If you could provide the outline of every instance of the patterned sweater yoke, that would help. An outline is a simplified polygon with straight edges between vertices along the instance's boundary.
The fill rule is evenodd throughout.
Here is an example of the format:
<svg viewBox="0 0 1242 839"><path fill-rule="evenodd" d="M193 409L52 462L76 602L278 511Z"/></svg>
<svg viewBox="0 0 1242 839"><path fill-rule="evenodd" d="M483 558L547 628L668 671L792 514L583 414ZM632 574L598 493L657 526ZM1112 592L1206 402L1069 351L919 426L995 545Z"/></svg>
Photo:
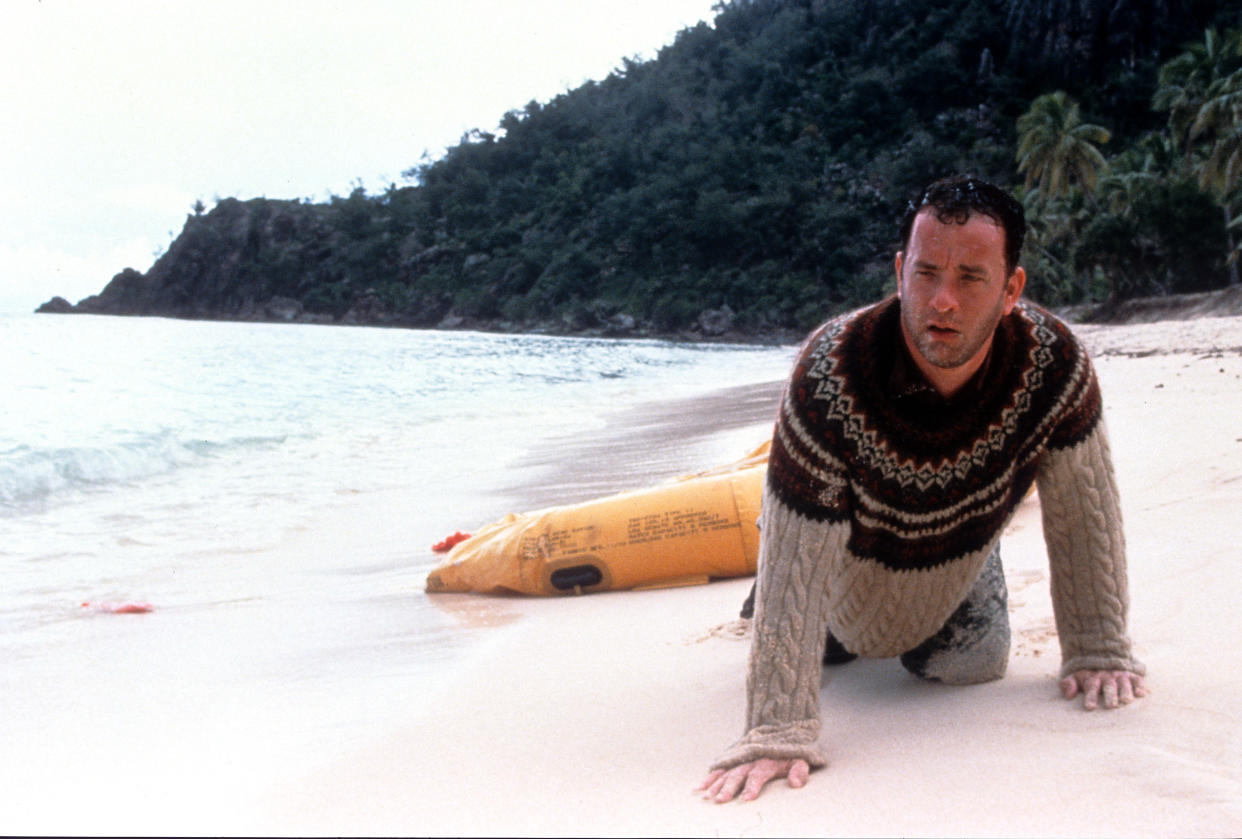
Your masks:
<svg viewBox="0 0 1242 839"><path fill-rule="evenodd" d="M875 657L895 656L913 648L941 628L974 583L1010 516L1035 481L1039 485L1064 673L1087 667L1144 671L1132 657L1125 624L1128 600L1120 509L1108 447L1099 386L1088 356L1068 328L1044 309L1023 300L998 326L988 360L972 382L952 399L911 395L894 386L894 370L911 365L900 337L900 302L894 298L824 324L804 344L782 399L764 496L754 638L748 681L748 732L715 766L731 766L761 757L802 757L819 766L819 668L827 628L852 652Z"/></svg>

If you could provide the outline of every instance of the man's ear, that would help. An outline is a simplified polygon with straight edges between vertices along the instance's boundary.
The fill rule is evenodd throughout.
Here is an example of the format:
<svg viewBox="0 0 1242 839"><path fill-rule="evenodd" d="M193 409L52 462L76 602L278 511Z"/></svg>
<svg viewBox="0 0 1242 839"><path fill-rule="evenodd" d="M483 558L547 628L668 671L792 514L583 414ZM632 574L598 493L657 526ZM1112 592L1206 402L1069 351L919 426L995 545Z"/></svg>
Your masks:
<svg viewBox="0 0 1242 839"><path fill-rule="evenodd" d="M1026 276L1023 266L1018 266L1008 279L1006 283L1004 302L1004 314L1008 315L1012 310L1016 304L1024 288L1026 280Z"/></svg>
<svg viewBox="0 0 1242 839"><path fill-rule="evenodd" d="M899 299L902 293L902 278L903 252L899 251L895 253L894 266L896 280L897 292Z"/></svg>

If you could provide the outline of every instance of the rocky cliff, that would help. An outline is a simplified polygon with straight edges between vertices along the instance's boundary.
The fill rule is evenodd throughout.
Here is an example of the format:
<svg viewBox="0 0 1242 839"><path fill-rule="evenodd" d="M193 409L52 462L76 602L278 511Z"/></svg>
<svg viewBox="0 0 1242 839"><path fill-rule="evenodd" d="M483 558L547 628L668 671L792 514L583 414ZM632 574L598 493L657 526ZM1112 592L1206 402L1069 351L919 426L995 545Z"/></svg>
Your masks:
<svg viewBox="0 0 1242 839"><path fill-rule="evenodd" d="M158 316L178 318L461 329L465 328L639 337L660 334L683 338L743 338L728 306L702 309L688 328L664 331L625 312L557 312L545 319L514 321L455 310L451 293L409 293L409 280L444 262L457 261L466 271L486 261L486 256L460 256L454 248L437 245L420 247L416 236L378 236L372 225L352 236L350 225L342 222L343 205L364 201L371 212L377 202L357 196L326 204L264 199L224 199L209 213L189 216L181 233L145 274L130 267L115 275L102 291L75 304L56 296L39 307L37 312ZM789 335L748 336L772 340Z"/></svg>
<svg viewBox="0 0 1242 839"><path fill-rule="evenodd" d="M146 273L129 268L115 275L100 294L85 298L75 305L57 297L40 307L40 312L167 316L180 318L310 322L385 323L400 321L407 326L434 323L440 313L427 311L424 317L388 312L371 291L360 289L349 297L350 307L337 311L340 302L314 290L323 286L349 289L349 277L342 274L336 251L340 249L342 234L325 222L325 206L292 201L223 199L209 214L189 216L181 233Z"/></svg>

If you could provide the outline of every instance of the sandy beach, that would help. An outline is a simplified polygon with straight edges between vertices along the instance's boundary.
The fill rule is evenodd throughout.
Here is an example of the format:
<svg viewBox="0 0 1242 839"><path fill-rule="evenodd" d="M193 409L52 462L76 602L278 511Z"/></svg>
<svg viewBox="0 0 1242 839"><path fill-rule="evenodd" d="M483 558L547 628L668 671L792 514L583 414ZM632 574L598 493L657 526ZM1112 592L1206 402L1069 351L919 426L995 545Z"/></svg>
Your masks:
<svg viewBox="0 0 1242 839"><path fill-rule="evenodd" d="M1235 836L1242 832L1242 623L1235 606L1242 598L1236 521L1242 501L1242 317L1078 328L1097 360L1126 518L1132 598L1130 625L1138 656L1147 664L1152 695L1119 711L1087 713L1057 694L1058 654L1036 496L1023 504L1002 541L1014 637L1007 677L976 687L949 687L917 681L892 660L862 660L825 671L820 699L830 763L800 791L774 784L754 803L709 804L692 791L717 753L742 733L747 639L734 619L751 581L741 579L688 588L550 599L438 595L435 604L461 622L495 628L437 693L434 709L318 768L290 775L261 793L252 827L264 831L324 834L617 835ZM566 441L531 458L548 476L528 489L529 508L629 488L732 459L770 432L777 382L615 418L594 437Z"/></svg>

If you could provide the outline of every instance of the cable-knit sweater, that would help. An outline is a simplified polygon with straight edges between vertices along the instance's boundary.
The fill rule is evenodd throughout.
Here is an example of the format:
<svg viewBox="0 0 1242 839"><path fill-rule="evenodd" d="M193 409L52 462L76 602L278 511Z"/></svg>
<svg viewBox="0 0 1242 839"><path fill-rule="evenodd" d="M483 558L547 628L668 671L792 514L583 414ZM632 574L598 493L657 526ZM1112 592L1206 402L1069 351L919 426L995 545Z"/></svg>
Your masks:
<svg viewBox="0 0 1242 839"><path fill-rule="evenodd" d="M1034 481L1038 483L1064 675L1082 669L1144 670L1132 656L1126 628L1128 601L1123 532L1098 383L1086 353L1065 325L1039 306L1023 301L998 326L987 361L971 382L951 400L904 398L893 373L913 365L900 338L900 302L892 298L823 325L805 343L784 394L773 441L763 501L759 569L748 687L747 733L713 765L722 769L760 758L804 758L814 767L827 762L818 742L820 669L826 629L850 651L870 657L896 656L918 645L943 625L974 583L1009 518Z"/></svg>

